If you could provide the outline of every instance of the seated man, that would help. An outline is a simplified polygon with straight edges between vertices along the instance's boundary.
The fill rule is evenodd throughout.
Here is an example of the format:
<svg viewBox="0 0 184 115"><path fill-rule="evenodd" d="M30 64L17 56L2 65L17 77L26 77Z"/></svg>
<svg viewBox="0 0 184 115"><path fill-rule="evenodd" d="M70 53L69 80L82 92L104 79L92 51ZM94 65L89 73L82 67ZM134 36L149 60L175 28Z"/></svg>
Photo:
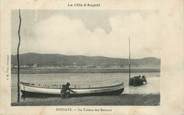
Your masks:
<svg viewBox="0 0 184 115"><path fill-rule="evenodd" d="M70 83L68 81L66 85L62 85L61 93L61 97L66 98L64 97L69 97L70 95L70 87L69 89Z"/></svg>
<svg viewBox="0 0 184 115"><path fill-rule="evenodd" d="M144 84L147 84L147 81L145 76L143 75L142 77Z"/></svg>

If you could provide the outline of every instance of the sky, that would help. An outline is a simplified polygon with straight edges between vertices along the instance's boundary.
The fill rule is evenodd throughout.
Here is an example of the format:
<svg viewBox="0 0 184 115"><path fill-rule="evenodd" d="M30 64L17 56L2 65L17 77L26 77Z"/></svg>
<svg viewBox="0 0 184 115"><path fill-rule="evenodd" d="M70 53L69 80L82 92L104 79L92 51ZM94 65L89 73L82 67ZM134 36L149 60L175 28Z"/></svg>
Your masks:
<svg viewBox="0 0 184 115"><path fill-rule="evenodd" d="M22 40L21 42L20 53L27 53L32 52L39 53L56 54L75 55L98 56L114 57L123 58L127 58L129 54L128 51L128 40L130 37L131 43L131 55L133 58L152 57L160 57L160 52L161 48L160 44L160 31L159 12L152 10L100 10L21 10L22 19L22 23L21 34ZM13 10L11 18L11 29L12 37L11 41L12 45L11 50L12 54L16 54L17 43L18 37L17 33L18 25L18 10Z"/></svg>

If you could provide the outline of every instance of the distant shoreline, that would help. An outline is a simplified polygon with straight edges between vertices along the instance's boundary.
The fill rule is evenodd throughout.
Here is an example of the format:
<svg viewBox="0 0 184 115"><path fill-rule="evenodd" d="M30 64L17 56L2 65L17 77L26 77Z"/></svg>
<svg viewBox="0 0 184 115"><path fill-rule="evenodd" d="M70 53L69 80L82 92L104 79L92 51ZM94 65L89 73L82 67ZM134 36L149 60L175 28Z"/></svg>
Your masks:
<svg viewBox="0 0 184 115"><path fill-rule="evenodd" d="M55 73L128 73L129 71L129 69L103 69L92 68L84 69L75 68L63 69L39 69L31 68L27 69L29 68L24 69L26 68L20 70L21 75L22 74L40 74ZM160 72L160 68L137 68L135 69L131 69L131 72L135 73L144 72ZM11 72L13 74L17 74L17 69L12 69Z"/></svg>

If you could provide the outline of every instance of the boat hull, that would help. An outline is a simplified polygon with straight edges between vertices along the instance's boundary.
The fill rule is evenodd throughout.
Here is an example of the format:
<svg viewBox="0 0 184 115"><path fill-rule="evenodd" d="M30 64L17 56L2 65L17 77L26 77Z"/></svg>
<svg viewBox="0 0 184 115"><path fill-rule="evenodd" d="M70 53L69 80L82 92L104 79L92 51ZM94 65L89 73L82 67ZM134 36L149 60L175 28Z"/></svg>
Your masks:
<svg viewBox="0 0 184 115"><path fill-rule="evenodd" d="M123 83L119 84L110 86L102 87L85 88L71 88L72 91L70 92L70 96L94 96L111 95L120 95L124 90L124 88ZM23 84L20 84L21 92L23 97L56 97L61 96L61 89L57 88L58 89L50 88L43 88L31 86Z"/></svg>

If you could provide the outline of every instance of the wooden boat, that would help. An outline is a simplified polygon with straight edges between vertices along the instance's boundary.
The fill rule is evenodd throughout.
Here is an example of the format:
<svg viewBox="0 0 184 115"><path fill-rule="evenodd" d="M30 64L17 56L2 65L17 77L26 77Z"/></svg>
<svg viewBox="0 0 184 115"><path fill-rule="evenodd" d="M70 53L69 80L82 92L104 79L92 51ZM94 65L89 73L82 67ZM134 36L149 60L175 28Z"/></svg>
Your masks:
<svg viewBox="0 0 184 115"><path fill-rule="evenodd" d="M146 85L147 83L147 81L144 75L143 76L139 75L140 76L135 76L130 78L129 85L136 86Z"/></svg>
<svg viewBox="0 0 184 115"><path fill-rule="evenodd" d="M147 83L146 77L143 75L135 76L131 77L131 61L130 57L131 59L130 50L130 37L129 40L129 85L132 86L140 86L148 84Z"/></svg>
<svg viewBox="0 0 184 115"><path fill-rule="evenodd" d="M121 83L109 86L98 87L82 88L72 88L71 86L70 91L70 96L82 96L91 95L89 96L94 95L117 95L121 94L124 90L124 86L123 82ZM25 83L21 82L20 84L20 88L22 95L22 96L27 97L37 97L42 96L40 97L47 96L61 96L61 88L50 88L37 86L33 84L27 83Z"/></svg>

